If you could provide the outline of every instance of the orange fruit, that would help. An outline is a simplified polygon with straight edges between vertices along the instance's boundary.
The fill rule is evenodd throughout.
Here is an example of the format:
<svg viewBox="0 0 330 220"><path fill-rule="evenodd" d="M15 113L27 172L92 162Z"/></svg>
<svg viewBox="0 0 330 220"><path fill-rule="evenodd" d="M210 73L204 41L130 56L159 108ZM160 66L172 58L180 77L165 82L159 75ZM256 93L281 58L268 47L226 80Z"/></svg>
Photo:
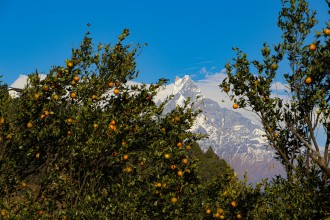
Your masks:
<svg viewBox="0 0 330 220"><path fill-rule="evenodd" d="M7 134L6 138L10 140L10 138L11 140L13 136L10 132L9 134Z"/></svg>
<svg viewBox="0 0 330 220"><path fill-rule="evenodd" d="M71 131L67 131L67 135L70 136L72 135L72 132Z"/></svg>
<svg viewBox="0 0 330 220"><path fill-rule="evenodd" d="M1 215L5 217L8 217L9 213L6 209L2 209L1 211Z"/></svg>
<svg viewBox="0 0 330 220"><path fill-rule="evenodd" d="M165 133L166 132L166 128L161 128L161 131Z"/></svg>
<svg viewBox="0 0 330 220"><path fill-rule="evenodd" d="M55 94L51 97L55 100L58 100L59 98L59 96Z"/></svg>
<svg viewBox="0 0 330 220"><path fill-rule="evenodd" d="M176 122L179 122L180 120L180 116L175 116L175 118L174 118Z"/></svg>
<svg viewBox="0 0 330 220"><path fill-rule="evenodd" d="M92 95L92 100L96 100L97 98L97 96L96 95Z"/></svg>
<svg viewBox="0 0 330 220"><path fill-rule="evenodd" d="M72 80L71 83L72 86L75 86L77 84L76 81Z"/></svg>
<svg viewBox="0 0 330 220"><path fill-rule="evenodd" d="M158 182L157 184L156 182L156 187L160 188L162 184Z"/></svg>
<svg viewBox="0 0 330 220"><path fill-rule="evenodd" d="M234 103L233 106L234 109L236 109L240 106L236 103Z"/></svg>
<svg viewBox="0 0 330 220"><path fill-rule="evenodd" d="M206 212L207 214L211 214L211 210L209 209L207 209Z"/></svg>
<svg viewBox="0 0 330 220"><path fill-rule="evenodd" d="M98 124L94 123L93 126L94 129L97 129L98 128Z"/></svg>
<svg viewBox="0 0 330 220"><path fill-rule="evenodd" d="M241 214L237 214L236 217L237 219L241 219L242 218Z"/></svg>
<svg viewBox="0 0 330 220"><path fill-rule="evenodd" d="M114 83L113 82L109 82L108 85L111 89L114 85Z"/></svg>
<svg viewBox="0 0 330 220"><path fill-rule="evenodd" d="M165 160L166 159L170 159L171 155L167 153L164 155Z"/></svg>
<svg viewBox="0 0 330 220"><path fill-rule="evenodd" d="M42 209L41 211L40 209L37 213L38 215L42 215L43 213Z"/></svg>
<svg viewBox="0 0 330 220"><path fill-rule="evenodd" d="M111 124L109 125L109 129L110 129L114 131L116 131L116 126Z"/></svg>
<svg viewBox="0 0 330 220"><path fill-rule="evenodd" d="M172 165L169 167L173 170L177 169L176 168L176 165Z"/></svg>
<svg viewBox="0 0 330 220"><path fill-rule="evenodd" d="M1 117L0 120L0 125L4 124L5 120L5 119Z"/></svg>
<svg viewBox="0 0 330 220"><path fill-rule="evenodd" d="M23 187L21 188L26 188L27 186L27 184L24 180L21 185Z"/></svg>
<svg viewBox="0 0 330 220"><path fill-rule="evenodd" d="M34 96L35 99L39 99L40 98L40 94L39 93L35 93Z"/></svg>
<svg viewBox="0 0 330 220"><path fill-rule="evenodd" d="M49 111L45 110L47 111L44 111L44 115L47 116L50 114Z"/></svg>
<svg viewBox="0 0 330 220"><path fill-rule="evenodd" d="M178 200L176 197L172 197L174 198L171 198L171 202L175 204L176 202L177 204Z"/></svg>
<svg viewBox="0 0 330 220"><path fill-rule="evenodd" d="M218 213L216 213L212 216L215 218L219 218L220 216L220 214Z"/></svg>
<svg viewBox="0 0 330 220"><path fill-rule="evenodd" d="M43 119L47 116L43 114L41 116L40 114L40 119Z"/></svg>
<svg viewBox="0 0 330 220"><path fill-rule="evenodd" d="M72 68L73 66L73 62L72 61L68 61L66 64L67 67Z"/></svg>
<svg viewBox="0 0 330 220"><path fill-rule="evenodd" d="M32 122L28 122L27 124L27 128L32 128L33 126Z"/></svg>
<svg viewBox="0 0 330 220"><path fill-rule="evenodd" d="M220 215L220 219L225 219L225 216L224 215Z"/></svg>
<svg viewBox="0 0 330 220"><path fill-rule="evenodd" d="M42 90L46 92L49 91L49 86L47 85L43 85Z"/></svg>
<svg viewBox="0 0 330 220"><path fill-rule="evenodd" d="M310 84L312 82L312 78L311 77L307 77L305 80L306 85L307 84Z"/></svg>
<svg viewBox="0 0 330 220"><path fill-rule="evenodd" d="M71 98L73 99L77 98L77 94L75 92L71 92L70 95Z"/></svg>
<svg viewBox="0 0 330 220"><path fill-rule="evenodd" d="M78 76L74 76L73 79L76 83L77 82L80 80L80 77Z"/></svg>
<svg viewBox="0 0 330 220"><path fill-rule="evenodd" d="M222 214L224 213L224 210L222 208L218 208L217 211L217 213Z"/></svg>
<svg viewBox="0 0 330 220"><path fill-rule="evenodd" d="M37 153L36 156L37 159L41 158L40 157L40 153Z"/></svg>
<svg viewBox="0 0 330 220"><path fill-rule="evenodd" d="M183 158L185 159L182 159L182 163L185 165L189 164L188 163L188 159L187 158Z"/></svg>
<svg viewBox="0 0 330 220"><path fill-rule="evenodd" d="M114 94L117 95L119 94L120 90L117 88L114 89Z"/></svg>
<svg viewBox="0 0 330 220"><path fill-rule="evenodd" d="M126 167L125 170L125 172L129 174L130 173L134 170L130 167Z"/></svg>
<svg viewBox="0 0 330 220"><path fill-rule="evenodd" d="M274 63L274 64L271 65L271 69L273 70L277 70L278 69L278 65Z"/></svg>
<svg viewBox="0 0 330 220"><path fill-rule="evenodd" d="M328 28L324 30L324 34L328 36L330 35L330 29Z"/></svg>
<svg viewBox="0 0 330 220"><path fill-rule="evenodd" d="M73 124L73 119L72 118L68 118L67 121L67 123L71 124L72 122Z"/></svg>
<svg viewBox="0 0 330 220"><path fill-rule="evenodd" d="M184 147L187 149L185 150L190 150L192 148L190 147L192 146L188 145Z"/></svg>
<svg viewBox="0 0 330 220"><path fill-rule="evenodd" d="M234 209L237 205L237 202L236 201L232 201L231 204L231 205Z"/></svg>
<svg viewBox="0 0 330 220"><path fill-rule="evenodd" d="M275 132L274 135L275 138L278 138L279 134L278 132Z"/></svg>
<svg viewBox="0 0 330 220"><path fill-rule="evenodd" d="M316 50L316 45L312 43L312 45L311 43L309 47L310 51L312 51Z"/></svg>
<svg viewBox="0 0 330 220"><path fill-rule="evenodd" d="M128 160L129 156L127 154L123 156L124 161L125 160Z"/></svg>
<svg viewBox="0 0 330 220"><path fill-rule="evenodd" d="M182 175L183 177L183 171L179 170L177 173L177 175L181 177Z"/></svg>
<svg viewBox="0 0 330 220"><path fill-rule="evenodd" d="M116 121L115 120L111 120L110 125L115 125L116 123Z"/></svg>
<svg viewBox="0 0 330 220"><path fill-rule="evenodd" d="M118 87L122 84L118 81L116 81L115 84L116 87Z"/></svg>

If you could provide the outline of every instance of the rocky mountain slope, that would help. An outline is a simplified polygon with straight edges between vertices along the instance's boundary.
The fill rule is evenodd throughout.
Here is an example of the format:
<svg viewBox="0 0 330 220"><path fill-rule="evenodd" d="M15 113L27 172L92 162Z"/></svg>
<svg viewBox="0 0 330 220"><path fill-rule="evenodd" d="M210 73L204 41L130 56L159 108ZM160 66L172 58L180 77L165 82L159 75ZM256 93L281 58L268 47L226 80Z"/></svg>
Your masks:
<svg viewBox="0 0 330 220"><path fill-rule="evenodd" d="M248 173L249 182L254 182L259 181L264 178L270 178L280 174L284 174L282 167L278 161L274 160L274 152L267 148L267 140L263 137L264 133L262 128L241 114L227 108L223 108L215 101L204 97L199 88L189 76L181 78L177 77L174 84L167 88L167 92L174 96L165 107L165 113L171 110L177 105L181 105L190 97L194 104L195 108L201 109L202 113L198 117L191 131L208 134L208 138L204 139L199 142L201 148L205 151L210 147L222 158L231 164L240 177L244 176L244 172Z"/></svg>

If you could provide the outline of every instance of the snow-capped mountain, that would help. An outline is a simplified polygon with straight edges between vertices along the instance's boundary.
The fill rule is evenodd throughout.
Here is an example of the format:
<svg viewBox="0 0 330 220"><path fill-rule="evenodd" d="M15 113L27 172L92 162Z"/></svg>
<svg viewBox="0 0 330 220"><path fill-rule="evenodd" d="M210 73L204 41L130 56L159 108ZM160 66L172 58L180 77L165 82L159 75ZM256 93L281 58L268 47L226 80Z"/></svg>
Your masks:
<svg viewBox="0 0 330 220"><path fill-rule="evenodd" d="M241 178L246 170L248 172L249 182L254 182L259 181L264 178L268 178L273 177L278 174L283 174L283 170L279 162L274 160L274 152L267 148L267 141L264 136L264 131L260 126L241 114L229 109L221 107L218 102L204 97L199 88L189 76L181 78L177 77L174 84L167 88L166 91L174 96L165 107L164 112L170 111L177 105L181 105L189 98L195 103L194 107L202 110L191 130L198 133L208 134L208 138L199 141L201 148L205 151L210 147L222 158L229 162Z"/></svg>

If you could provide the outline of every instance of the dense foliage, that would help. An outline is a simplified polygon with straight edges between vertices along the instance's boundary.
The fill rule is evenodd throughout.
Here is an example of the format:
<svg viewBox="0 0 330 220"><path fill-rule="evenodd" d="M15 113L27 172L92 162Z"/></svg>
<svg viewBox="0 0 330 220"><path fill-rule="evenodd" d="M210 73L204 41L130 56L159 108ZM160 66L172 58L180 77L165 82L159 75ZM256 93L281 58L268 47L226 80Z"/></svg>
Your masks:
<svg viewBox="0 0 330 220"><path fill-rule="evenodd" d="M315 13L310 11L305 0L284 0L278 23L283 32L283 43L274 46L274 53L266 43L262 49L263 61L249 61L246 54L237 49L237 58L226 66L228 78L219 85L235 101L234 108L250 108L259 115L271 147L277 152L277 157L286 169L288 178L278 177L248 186L245 180L238 180L235 173L227 163L216 155L211 148L203 153L196 142L204 136L189 131L199 112L194 110L194 104L187 100L183 106L178 106L166 115L162 112L168 100L157 106L153 99L168 80L162 79L152 85L134 84L128 82L138 76L135 59L142 46L125 45L124 41L130 32L124 30L114 45L106 44L93 45L90 35L86 34L79 48L72 50L72 55L63 66L54 66L43 80L37 72L29 75L28 82L18 98L13 98L9 95L7 85L0 85L0 218L7 219L231 219L321 219L330 216L329 161L328 155L330 138L327 132L326 147L319 146L315 138L316 129L321 125L329 133L329 116L330 76L329 72L330 38L329 23L322 32L317 32L313 43L305 46L312 27L316 24ZM271 87L279 71L278 67L283 60L287 60L292 72L284 75L291 100L287 103L279 97L271 97Z"/></svg>

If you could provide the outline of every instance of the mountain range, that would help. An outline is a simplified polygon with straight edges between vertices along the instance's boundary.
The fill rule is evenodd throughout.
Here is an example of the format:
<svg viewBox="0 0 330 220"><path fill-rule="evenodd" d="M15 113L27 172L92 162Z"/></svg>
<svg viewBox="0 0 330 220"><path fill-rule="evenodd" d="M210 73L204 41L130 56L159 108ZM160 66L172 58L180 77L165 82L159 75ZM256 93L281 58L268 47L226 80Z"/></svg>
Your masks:
<svg viewBox="0 0 330 220"><path fill-rule="evenodd" d="M200 140L199 144L204 152L210 147L221 158L226 160L234 169L240 178L243 178L245 172L247 172L248 182L253 183L260 181L265 178L271 178L279 174L284 175L284 171L281 164L274 159L274 151L267 147L267 140L264 135L265 133L260 125L243 116L242 114L227 108L228 105L221 106L217 101L204 96L200 89L192 79L188 75L181 78L177 77L174 83L169 85L160 95L157 101L160 102L166 96L163 94L173 95L173 97L166 105L164 109L165 113L171 111L177 105L183 105L184 101L189 98L194 104L194 108L202 110L195 122L191 130L198 133L207 134L208 138ZM219 93L219 96L224 95Z"/></svg>

